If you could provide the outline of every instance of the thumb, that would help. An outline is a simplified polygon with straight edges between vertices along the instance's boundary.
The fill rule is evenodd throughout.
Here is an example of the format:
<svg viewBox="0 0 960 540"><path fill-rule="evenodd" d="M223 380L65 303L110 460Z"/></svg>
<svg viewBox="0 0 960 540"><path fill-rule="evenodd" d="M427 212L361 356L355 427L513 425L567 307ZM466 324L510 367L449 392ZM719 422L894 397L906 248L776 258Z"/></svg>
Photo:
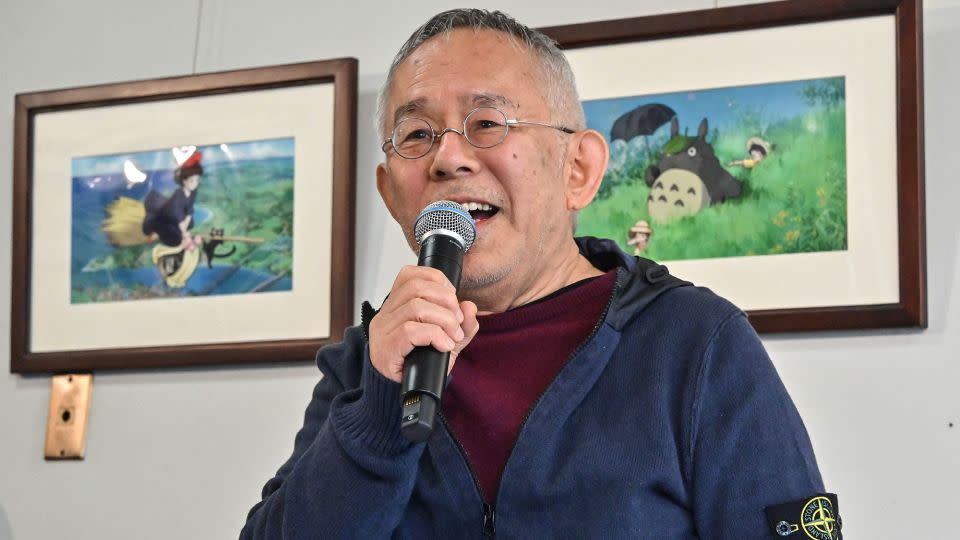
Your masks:
<svg viewBox="0 0 960 540"><path fill-rule="evenodd" d="M470 342L479 330L479 323L477 319L477 307L472 301L464 301L459 304L464 317L461 327L464 333L464 338L459 341L451 352L451 363Z"/></svg>

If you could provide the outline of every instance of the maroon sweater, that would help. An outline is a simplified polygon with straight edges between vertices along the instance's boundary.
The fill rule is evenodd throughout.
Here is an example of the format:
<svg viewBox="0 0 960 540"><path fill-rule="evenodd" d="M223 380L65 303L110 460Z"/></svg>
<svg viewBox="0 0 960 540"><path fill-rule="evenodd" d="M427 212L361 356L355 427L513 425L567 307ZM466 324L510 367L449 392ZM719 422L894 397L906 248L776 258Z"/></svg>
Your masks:
<svg viewBox="0 0 960 540"><path fill-rule="evenodd" d="M479 317L480 331L459 356L452 372L452 379L444 391L442 409L454 435L463 446L480 486L482 495L489 503L495 500L500 477L523 422L528 412L575 351L593 332L612 292L616 271L610 271L602 276L578 282L545 298L506 312Z"/></svg>

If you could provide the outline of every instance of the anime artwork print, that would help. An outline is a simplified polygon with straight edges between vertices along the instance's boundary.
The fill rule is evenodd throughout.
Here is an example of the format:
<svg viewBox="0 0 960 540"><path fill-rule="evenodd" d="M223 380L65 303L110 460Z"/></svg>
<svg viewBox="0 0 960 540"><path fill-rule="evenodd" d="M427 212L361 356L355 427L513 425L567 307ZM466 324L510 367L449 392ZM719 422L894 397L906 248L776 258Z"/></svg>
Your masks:
<svg viewBox="0 0 960 540"><path fill-rule="evenodd" d="M584 101L588 126L606 135L611 152L609 166L596 200L581 213L576 234L615 239L626 251L659 261L845 250L847 246L847 193L845 103L845 78L829 78Z"/></svg>
<svg viewBox="0 0 960 540"><path fill-rule="evenodd" d="M72 162L71 223L71 304L164 298L287 291L292 289L292 253L294 165L294 138L282 138L247 142L233 142L200 147L186 146L122 154L73 158Z"/></svg>

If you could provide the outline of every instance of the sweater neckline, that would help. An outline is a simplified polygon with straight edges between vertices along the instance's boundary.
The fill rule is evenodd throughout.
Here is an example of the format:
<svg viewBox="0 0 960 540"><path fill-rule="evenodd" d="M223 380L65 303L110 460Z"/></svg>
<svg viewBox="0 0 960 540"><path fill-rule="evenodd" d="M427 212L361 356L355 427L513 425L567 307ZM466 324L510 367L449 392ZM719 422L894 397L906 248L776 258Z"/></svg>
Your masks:
<svg viewBox="0 0 960 540"><path fill-rule="evenodd" d="M481 332L507 330L563 315L572 310L577 309L598 295L609 295L614 285L616 274L616 268L601 275L585 279L560 289L544 297L505 312L478 316Z"/></svg>

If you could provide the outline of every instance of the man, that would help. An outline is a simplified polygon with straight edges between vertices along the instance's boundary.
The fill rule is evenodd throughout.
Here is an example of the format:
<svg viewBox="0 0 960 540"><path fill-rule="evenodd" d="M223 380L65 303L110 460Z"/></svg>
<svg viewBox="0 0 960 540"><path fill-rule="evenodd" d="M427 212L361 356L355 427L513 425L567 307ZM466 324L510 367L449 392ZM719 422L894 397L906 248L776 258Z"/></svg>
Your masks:
<svg viewBox="0 0 960 540"><path fill-rule="evenodd" d="M377 171L377 186L387 207L415 249L412 227L416 216L428 203L445 198L466 205L477 221L477 240L465 257L459 292L434 268L401 268L389 295L377 313L365 302L361 327L348 329L343 343L320 350L317 360L324 377L316 388L291 458L264 487L262 501L250 511L243 538L623 538L757 538L773 536L776 525L794 532L804 526L799 508L788 510L783 524L772 524L764 508L812 500L823 488L804 427L753 330L740 310L709 292L671 277L662 266L623 254L611 241L572 238L576 213L592 200L601 182L608 155L603 135L587 129L568 64L551 41L502 14L474 10L441 13L415 32L398 54L381 95L380 116L385 156ZM400 384L405 355L422 344L451 352L452 376L443 396L441 421L426 443L409 443L400 432ZM820 500L817 526L834 529L835 498Z"/></svg>

